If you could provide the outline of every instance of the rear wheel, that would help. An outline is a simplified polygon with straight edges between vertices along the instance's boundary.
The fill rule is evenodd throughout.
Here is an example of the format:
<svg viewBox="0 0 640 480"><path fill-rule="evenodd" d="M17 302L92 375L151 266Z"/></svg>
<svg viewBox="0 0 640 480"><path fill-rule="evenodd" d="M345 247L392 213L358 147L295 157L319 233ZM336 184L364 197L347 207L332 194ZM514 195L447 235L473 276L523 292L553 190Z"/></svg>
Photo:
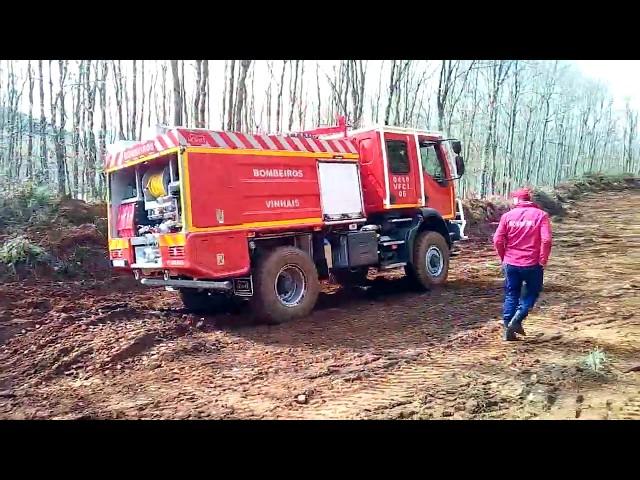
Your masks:
<svg viewBox="0 0 640 480"><path fill-rule="evenodd" d="M217 313L226 311L231 307L232 303L231 299L223 294L212 292L205 290L201 290L190 288L180 289L181 299L185 308L191 312L196 313Z"/></svg>
<svg viewBox="0 0 640 480"><path fill-rule="evenodd" d="M317 270L311 258L302 250L288 246L283 246L267 252L257 259L254 277L254 293L250 302L255 315L261 320L273 323L281 323L309 315L315 306L319 292L319 286Z"/></svg>
<svg viewBox="0 0 640 480"><path fill-rule="evenodd" d="M416 286L422 289L427 289L445 284L448 275L449 261L449 248L447 243L443 236L436 232L432 231L425 231L418 234L414 244L413 263L405 268L408 277Z"/></svg>

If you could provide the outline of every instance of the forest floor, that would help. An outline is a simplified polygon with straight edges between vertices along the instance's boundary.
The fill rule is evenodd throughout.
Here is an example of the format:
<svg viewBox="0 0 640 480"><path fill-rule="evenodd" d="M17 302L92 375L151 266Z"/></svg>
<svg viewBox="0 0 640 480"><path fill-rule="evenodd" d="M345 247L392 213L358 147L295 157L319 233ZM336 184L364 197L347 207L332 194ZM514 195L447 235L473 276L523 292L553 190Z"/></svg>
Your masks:
<svg viewBox="0 0 640 480"><path fill-rule="evenodd" d="M640 190L587 195L575 205L573 213L554 223L555 244L546 274L544 294L524 326L528 335L517 342L502 342L499 315L502 297L501 270L489 242L491 231L476 233L453 260L446 288L421 294L409 291L401 277L388 274L375 280L368 289L346 290L327 284L311 317L280 326L253 325L242 312L204 318L183 312L177 294L135 286L127 279L55 282L46 280L0 283L0 419L133 418L284 418L315 419L394 418L434 419L483 418L560 418L565 419L640 418ZM584 359L598 347L606 356L597 370L588 366Z"/></svg>

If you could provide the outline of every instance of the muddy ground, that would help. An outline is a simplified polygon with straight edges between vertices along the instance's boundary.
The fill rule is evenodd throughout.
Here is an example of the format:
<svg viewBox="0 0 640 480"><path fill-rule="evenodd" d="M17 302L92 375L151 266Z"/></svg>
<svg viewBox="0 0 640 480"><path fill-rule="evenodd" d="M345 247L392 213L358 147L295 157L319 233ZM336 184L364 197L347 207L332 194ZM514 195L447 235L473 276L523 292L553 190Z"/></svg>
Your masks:
<svg viewBox="0 0 640 480"><path fill-rule="evenodd" d="M631 191L589 196L573 207L573 214L554 224L556 242L546 274L546 291L525 326L528 335L515 344L500 340L501 271L488 241L491 232L476 233L452 262L450 281L445 289L421 294L409 291L401 278L390 275L375 281L369 289L346 290L327 285L312 317L282 326L253 325L242 312L204 318L183 313L178 297L168 292L132 286L128 280L29 284L7 283L0 285L0 418L119 418L123 419L182 418L325 418L453 418L562 418L567 419L640 418L640 193ZM597 372L584 363L585 357L598 346L607 356Z"/></svg>

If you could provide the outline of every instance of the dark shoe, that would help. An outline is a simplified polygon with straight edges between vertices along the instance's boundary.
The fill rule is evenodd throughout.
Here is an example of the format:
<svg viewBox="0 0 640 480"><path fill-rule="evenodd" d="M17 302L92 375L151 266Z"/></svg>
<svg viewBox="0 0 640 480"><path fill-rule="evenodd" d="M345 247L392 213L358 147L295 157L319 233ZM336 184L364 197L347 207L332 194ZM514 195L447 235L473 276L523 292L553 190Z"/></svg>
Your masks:
<svg viewBox="0 0 640 480"><path fill-rule="evenodd" d="M512 331L521 335L526 336L526 334L523 328L521 323L524 317L519 309L514 316L508 324L508 328L512 330Z"/></svg>
<svg viewBox="0 0 640 480"><path fill-rule="evenodd" d="M512 330L514 332L520 335L526 336L526 334L523 328L521 323L515 324L510 323L508 328Z"/></svg>
<svg viewBox="0 0 640 480"><path fill-rule="evenodd" d="M504 329L503 341L516 341L517 339L514 332L511 328L508 327Z"/></svg>

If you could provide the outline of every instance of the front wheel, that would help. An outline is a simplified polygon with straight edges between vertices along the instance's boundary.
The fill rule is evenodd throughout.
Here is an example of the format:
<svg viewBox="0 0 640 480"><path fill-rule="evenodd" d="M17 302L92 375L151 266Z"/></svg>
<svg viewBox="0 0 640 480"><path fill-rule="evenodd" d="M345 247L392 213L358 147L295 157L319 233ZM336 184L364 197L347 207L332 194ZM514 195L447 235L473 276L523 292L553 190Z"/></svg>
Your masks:
<svg viewBox="0 0 640 480"><path fill-rule="evenodd" d="M309 255L297 248L286 246L282 246L269 251L257 258L254 279L254 293L251 299L251 306L258 319L271 323L282 323L309 315L315 306L319 293L319 286L317 270Z"/></svg>
<svg viewBox="0 0 640 480"><path fill-rule="evenodd" d="M413 255L413 263L405 269L408 276L416 286L422 289L428 289L445 284L448 274L450 251L447 243L443 236L436 232L432 231L425 231L418 234L414 244Z"/></svg>

